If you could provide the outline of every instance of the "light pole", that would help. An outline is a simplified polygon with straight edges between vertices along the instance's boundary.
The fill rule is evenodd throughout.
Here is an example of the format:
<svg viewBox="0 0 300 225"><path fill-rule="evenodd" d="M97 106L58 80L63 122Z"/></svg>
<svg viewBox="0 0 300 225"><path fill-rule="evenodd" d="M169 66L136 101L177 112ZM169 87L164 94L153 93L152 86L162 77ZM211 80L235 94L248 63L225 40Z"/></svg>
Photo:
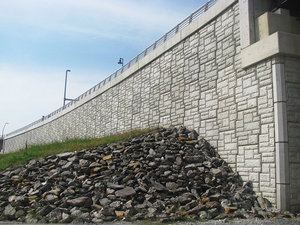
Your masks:
<svg viewBox="0 0 300 225"><path fill-rule="evenodd" d="M64 95L63 106L65 106L65 104L66 100L73 101L73 99L70 99L66 98L66 92L67 82L67 78L68 72L71 72L71 70L66 70L65 81Z"/></svg>
<svg viewBox="0 0 300 225"><path fill-rule="evenodd" d="M6 122L3 127L2 132L2 143L3 155L4 153L5 147L4 134L4 130L7 124L8 124L10 123Z"/></svg>
<svg viewBox="0 0 300 225"><path fill-rule="evenodd" d="M3 127L2 132L2 138L4 138L4 130L7 124L8 124L10 123L6 122Z"/></svg>

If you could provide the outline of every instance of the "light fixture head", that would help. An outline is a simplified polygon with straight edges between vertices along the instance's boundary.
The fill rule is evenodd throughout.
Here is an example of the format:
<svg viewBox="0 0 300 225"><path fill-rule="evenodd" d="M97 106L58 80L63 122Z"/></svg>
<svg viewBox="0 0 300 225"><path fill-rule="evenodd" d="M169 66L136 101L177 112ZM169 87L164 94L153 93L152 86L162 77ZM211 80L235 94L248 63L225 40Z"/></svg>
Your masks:
<svg viewBox="0 0 300 225"><path fill-rule="evenodd" d="M121 64L123 67L123 58L120 58L118 64Z"/></svg>

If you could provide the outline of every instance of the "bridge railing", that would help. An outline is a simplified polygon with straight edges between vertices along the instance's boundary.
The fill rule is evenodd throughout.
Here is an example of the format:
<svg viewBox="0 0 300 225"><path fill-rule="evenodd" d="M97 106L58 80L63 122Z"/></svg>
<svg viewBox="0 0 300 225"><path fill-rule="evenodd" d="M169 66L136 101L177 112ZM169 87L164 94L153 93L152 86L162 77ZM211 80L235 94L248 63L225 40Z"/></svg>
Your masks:
<svg viewBox="0 0 300 225"><path fill-rule="evenodd" d="M168 32L148 47L142 52L132 59L130 61L115 72L93 87L82 94L72 101L62 107L34 122L26 126L12 132L6 135L9 136L18 133L31 127L53 116L67 108L71 106L76 102L81 100L92 93L101 88L105 85L112 80L117 77L131 67L158 47L164 43L180 31L187 26L205 12L219 0L209 0L202 6Z"/></svg>

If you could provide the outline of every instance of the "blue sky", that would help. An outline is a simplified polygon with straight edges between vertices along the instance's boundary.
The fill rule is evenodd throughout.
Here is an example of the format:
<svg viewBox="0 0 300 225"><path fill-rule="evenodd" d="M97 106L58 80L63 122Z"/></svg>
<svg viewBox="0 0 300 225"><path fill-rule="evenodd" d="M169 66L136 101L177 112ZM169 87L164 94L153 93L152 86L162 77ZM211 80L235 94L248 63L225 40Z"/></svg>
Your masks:
<svg viewBox="0 0 300 225"><path fill-rule="evenodd" d="M0 125L1 131L5 121L10 124L6 126L5 133L18 129L48 114L62 106L65 70L70 68L68 79L67 98L75 98L120 68L117 62L120 57L124 58L125 63L141 52L157 39L176 25L201 6L206 0L109 0L0 0L0 83L1 87L0 110Z"/></svg>

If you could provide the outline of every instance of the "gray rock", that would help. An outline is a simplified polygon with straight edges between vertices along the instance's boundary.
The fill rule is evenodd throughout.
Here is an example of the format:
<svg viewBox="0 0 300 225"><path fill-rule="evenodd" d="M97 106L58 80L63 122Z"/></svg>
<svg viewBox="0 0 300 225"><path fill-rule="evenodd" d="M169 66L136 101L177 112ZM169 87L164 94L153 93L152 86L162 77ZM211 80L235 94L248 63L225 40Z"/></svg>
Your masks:
<svg viewBox="0 0 300 225"><path fill-rule="evenodd" d="M62 169L68 169L72 166L73 162L71 161L72 162L67 162L66 164L62 166Z"/></svg>
<svg viewBox="0 0 300 225"><path fill-rule="evenodd" d="M4 215L5 216L9 218L14 218L16 213L16 209L10 204L6 206L3 213Z"/></svg>
<svg viewBox="0 0 300 225"><path fill-rule="evenodd" d="M157 209L155 208L148 208L147 218L148 216L148 218L152 218L156 216L155 215L157 211Z"/></svg>
<svg viewBox="0 0 300 225"><path fill-rule="evenodd" d="M110 204L109 205L111 208L116 209L121 208L119 207L123 204L122 203L121 201L115 201Z"/></svg>
<svg viewBox="0 0 300 225"><path fill-rule="evenodd" d="M168 170L164 172L163 176L167 177L168 176L172 174L172 171Z"/></svg>
<svg viewBox="0 0 300 225"><path fill-rule="evenodd" d="M257 198L257 200L259 204L262 209L266 209L270 207L271 207L271 203L266 199L265 199L260 196Z"/></svg>
<svg viewBox="0 0 300 225"><path fill-rule="evenodd" d="M94 162L89 165L90 168L101 167L102 165L101 164L97 162Z"/></svg>
<svg viewBox="0 0 300 225"><path fill-rule="evenodd" d="M121 198L125 197L128 197L136 194L136 191L131 187L126 187L123 189L119 190L115 192L115 195L118 197L123 197Z"/></svg>
<svg viewBox="0 0 300 225"><path fill-rule="evenodd" d="M50 203L54 203L58 198L56 195L50 194L48 194L44 197L46 198L44 199Z"/></svg>
<svg viewBox="0 0 300 225"><path fill-rule="evenodd" d="M126 186L122 185L116 184L109 182L107 183L107 187L114 189L122 189Z"/></svg>
<svg viewBox="0 0 300 225"><path fill-rule="evenodd" d="M23 207L28 206L29 202L28 197L24 196L16 196L16 198L14 200L14 206L19 207L17 206L21 206ZM39 193L39 192L40 191L36 192Z"/></svg>
<svg viewBox="0 0 300 225"><path fill-rule="evenodd" d="M107 188L106 191L107 195L113 194L115 191L115 190L111 188Z"/></svg>
<svg viewBox="0 0 300 225"><path fill-rule="evenodd" d="M42 215L40 216L45 216L50 213L53 209L54 208L49 205L47 205L43 207L38 210L38 214Z"/></svg>
<svg viewBox="0 0 300 225"><path fill-rule="evenodd" d="M174 162L175 160L175 156L173 155L165 155L165 160L167 161Z"/></svg>
<svg viewBox="0 0 300 225"><path fill-rule="evenodd" d="M80 159L79 162L80 167L88 167L89 165L89 161L84 159Z"/></svg>
<svg viewBox="0 0 300 225"><path fill-rule="evenodd" d="M206 207L202 204L200 202L199 204L192 208L187 212L190 214L197 214L198 213Z"/></svg>
<svg viewBox="0 0 300 225"><path fill-rule="evenodd" d="M79 198L67 200L67 203L72 206L85 207L89 207L91 206L93 202L92 202L91 198L87 197L79 197Z"/></svg>
<svg viewBox="0 0 300 225"><path fill-rule="evenodd" d="M217 176L222 176L222 170L218 168L211 168L210 171L213 175L214 176L219 177Z"/></svg>
<svg viewBox="0 0 300 225"><path fill-rule="evenodd" d="M13 195L8 197L8 202L14 202L17 196Z"/></svg>
<svg viewBox="0 0 300 225"><path fill-rule="evenodd" d="M56 155L57 157L62 159L66 159L73 156L75 154L72 152L67 152L65 153L61 153Z"/></svg>
<svg viewBox="0 0 300 225"><path fill-rule="evenodd" d="M150 149L149 152L150 155L155 156L156 154L156 152L152 149Z"/></svg>
<svg viewBox="0 0 300 225"><path fill-rule="evenodd" d="M177 189L178 187L178 185L174 182L168 182L166 183L166 187L168 190L172 190L173 191Z"/></svg>
<svg viewBox="0 0 300 225"><path fill-rule="evenodd" d="M167 188L161 184L157 182L153 181L151 181L151 183L152 187L156 189L158 191L163 191L167 190Z"/></svg>
<svg viewBox="0 0 300 225"><path fill-rule="evenodd" d="M61 221L59 222L64 223L68 223L72 222L72 217L68 214L64 212L63 212L61 217Z"/></svg>
<svg viewBox="0 0 300 225"><path fill-rule="evenodd" d="M101 205L105 207L109 205L111 202L111 200L107 198L102 198L104 199L100 199L99 201Z"/></svg>
<svg viewBox="0 0 300 225"><path fill-rule="evenodd" d="M49 220L49 222L53 223L54 222L59 222L62 218L62 211L60 209L56 208L57 209L52 210L47 216Z"/></svg>
<svg viewBox="0 0 300 225"><path fill-rule="evenodd" d="M26 215L26 212L22 209L21 209L17 211L15 215L17 217L15 218L19 218L22 217Z"/></svg>
<svg viewBox="0 0 300 225"><path fill-rule="evenodd" d="M179 167L182 163L182 158L179 156L177 156L175 160L176 160L176 163Z"/></svg>
<svg viewBox="0 0 300 225"><path fill-rule="evenodd" d="M197 132L194 130L193 130L188 134L188 138L192 140L197 140L199 136Z"/></svg>
<svg viewBox="0 0 300 225"><path fill-rule="evenodd" d="M214 209L210 209L206 212L209 213L207 215L207 219L212 219L216 217L219 213L218 209L216 208L212 208Z"/></svg>
<svg viewBox="0 0 300 225"><path fill-rule="evenodd" d="M207 219L208 217L208 213L205 211L200 211L199 214L199 218L202 219Z"/></svg>
<svg viewBox="0 0 300 225"><path fill-rule="evenodd" d="M102 214L105 216L115 216L115 213L113 208L108 207L104 207L102 211Z"/></svg>
<svg viewBox="0 0 300 225"><path fill-rule="evenodd" d="M149 165L151 167L156 167L158 165L154 162L150 162Z"/></svg>
<svg viewBox="0 0 300 225"><path fill-rule="evenodd" d="M72 208L74 209L69 212L71 212L71 216L76 217L74 218L80 217L81 214L82 216L82 211L76 208Z"/></svg>
<svg viewBox="0 0 300 225"><path fill-rule="evenodd" d="M25 222L29 224L33 224L38 222L38 219L33 217L31 214L27 214L25 218Z"/></svg>

